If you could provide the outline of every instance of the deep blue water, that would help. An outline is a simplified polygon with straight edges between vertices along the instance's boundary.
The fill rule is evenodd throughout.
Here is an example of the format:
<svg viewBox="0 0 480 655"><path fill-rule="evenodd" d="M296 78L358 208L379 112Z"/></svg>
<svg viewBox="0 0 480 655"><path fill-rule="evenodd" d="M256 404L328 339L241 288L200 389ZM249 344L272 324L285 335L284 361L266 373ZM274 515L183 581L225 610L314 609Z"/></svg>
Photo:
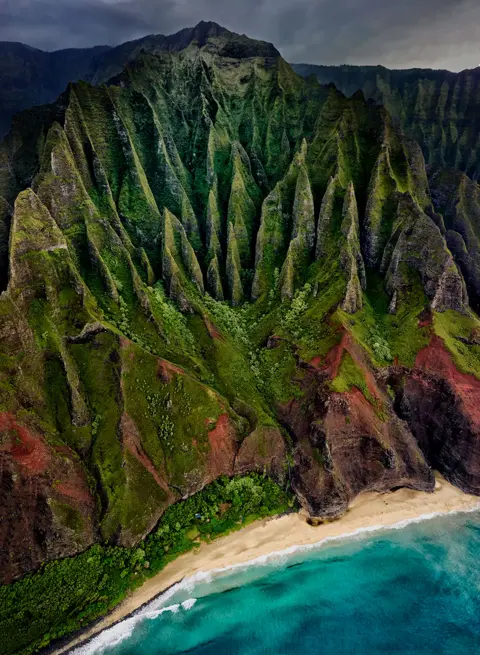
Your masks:
<svg viewBox="0 0 480 655"><path fill-rule="evenodd" d="M409 525L405 528L372 533L348 540L328 543L314 551L298 553L265 565L217 575L210 581L197 582L188 588L183 585L171 595L156 601L143 612L144 618L136 617L115 627L75 653L115 655L176 655L182 653L197 655L302 655L317 653L323 655L377 655L381 654L410 655L453 655L480 654L480 512L438 518Z"/></svg>

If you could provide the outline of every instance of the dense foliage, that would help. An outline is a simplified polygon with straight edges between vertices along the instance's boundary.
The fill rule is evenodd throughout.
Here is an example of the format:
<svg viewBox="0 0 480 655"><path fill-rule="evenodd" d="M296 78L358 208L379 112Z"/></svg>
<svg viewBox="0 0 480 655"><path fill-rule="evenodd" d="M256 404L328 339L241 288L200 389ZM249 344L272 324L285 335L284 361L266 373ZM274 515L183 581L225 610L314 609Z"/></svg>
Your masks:
<svg viewBox="0 0 480 655"><path fill-rule="evenodd" d="M361 90L369 98L384 106L390 114L400 122L404 131L421 145L428 164L445 167L453 167L466 171L472 178L478 178L480 163L477 139L479 124L479 96L477 91L480 78L478 68L457 73L445 70L419 69L392 70L381 66L357 66L353 65L329 66L302 64L291 64L295 71L305 77L315 75L321 84L333 84L348 97Z"/></svg>
<svg viewBox="0 0 480 655"><path fill-rule="evenodd" d="M306 511L319 520L341 516L358 493L404 486L433 491L429 441L437 423L451 440L438 469L455 474L454 483L480 493L471 417L458 417L475 406L475 381L463 378L454 403L430 373L458 382L455 366L477 376L480 369L480 232L480 186L462 174L429 175L422 152L382 107L298 76L271 46L205 24L185 34L178 48L143 49L109 85L71 84L58 103L22 114L0 147L0 492L6 512L0 518L0 581L14 584L1 590L0 629L7 652L28 652L101 616L137 584L196 543L288 507L288 498L265 477L231 478L259 470L282 483L287 476ZM426 384L431 386L424 427L418 417ZM445 408L445 416L430 426L429 407ZM454 140L470 158L469 135ZM419 365L427 370L417 391ZM467 387L469 403L460 402Z"/></svg>
<svg viewBox="0 0 480 655"><path fill-rule="evenodd" d="M40 570L11 585L0 587L0 633L2 637L1 651L5 655L16 653L32 653L56 639L78 629L108 612L124 598L128 592L159 571L176 556L193 548L203 541L208 541L257 519L287 511L293 506L293 497L268 478L257 474L239 478L220 478L195 495L168 508L153 533L136 548L129 549L112 546L96 545L78 556L49 563Z"/></svg>

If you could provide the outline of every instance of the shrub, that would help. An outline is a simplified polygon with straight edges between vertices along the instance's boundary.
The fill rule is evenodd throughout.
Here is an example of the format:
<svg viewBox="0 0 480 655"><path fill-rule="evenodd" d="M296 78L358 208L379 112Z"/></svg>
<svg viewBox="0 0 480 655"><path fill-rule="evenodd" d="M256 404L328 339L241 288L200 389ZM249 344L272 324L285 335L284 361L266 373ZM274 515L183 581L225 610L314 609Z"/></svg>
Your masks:
<svg viewBox="0 0 480 655"><path fill-rule="evenodd" d="M159 571L177 555L192 548L199 539L209 540L241 526L246 521L286 511L293 503L293 496L285 492L269 478L258 474L252 474L242 478L220 478L196 494L169 507L165 512L155 530L139 546L130 549L113 546L95 545L85 552L74 557L50 562L37 571L12 584L0 587L0 633L2 637L2 654L7 655L20 654L26 655L46 646L52 641L82 627L108 612L124 598L128 592Z"/></svg>

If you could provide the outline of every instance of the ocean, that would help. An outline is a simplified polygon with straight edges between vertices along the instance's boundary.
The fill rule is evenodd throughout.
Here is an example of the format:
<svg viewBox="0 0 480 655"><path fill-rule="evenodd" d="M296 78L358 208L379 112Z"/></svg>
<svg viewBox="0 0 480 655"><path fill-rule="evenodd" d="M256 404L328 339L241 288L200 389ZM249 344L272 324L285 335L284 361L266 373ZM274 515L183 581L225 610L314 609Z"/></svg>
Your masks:
<svg viewBox="0 0 480 655"><path fill-rule="evenodd" d="M480 511L431 518L377 531L362 531L345 538L323 542L313 547L295 548L253 561L248 565L196 576L175 586L131 617L102 633L82 647L71 652L77 655L176 655L185 653L199 655L305 655L309 654L334 655L350 654L359 655L463 655L480 653Z"/></svg>

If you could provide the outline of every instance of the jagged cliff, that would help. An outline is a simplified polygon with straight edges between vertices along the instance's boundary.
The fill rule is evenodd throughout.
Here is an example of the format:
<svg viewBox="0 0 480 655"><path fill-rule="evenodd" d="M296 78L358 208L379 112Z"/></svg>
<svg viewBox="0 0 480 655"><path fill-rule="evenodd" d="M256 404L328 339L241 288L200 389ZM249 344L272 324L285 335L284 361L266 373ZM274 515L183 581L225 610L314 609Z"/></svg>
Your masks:
<svg viewBox="0 0 480 655"><path fill-rule="evenodd" d="M329 66L302 64L293 64L294 71L305 77L313 75L323 84L332 83L348 97L360 90L370 99L385 106L390 115L398 121L404 131L421 145L428 165L461 169L474 179L480 179L480 156L478 135L480 131L480 68L454 73L449 71L424 69L390 70L382 66Z"/></svg>
<svg viewBox="0 0 480 655"><path fill-rule="evenodd" d="M83 80L98 84L106 82L121 72L128 63L144 52L158 53L181 51L194 41L203 46L207 45L206 40L213 35L228 37L223 43L229 48L231 57L247 56L252 41L229 31L215 23L202 21L195 27L183 29L172 35L151 35L113 47L102 45L90 48L78 49L69 49L47 52L17 42L0 42L0 138L10 129L12 117L17 113L35 106L54 102L63 91L69 82ZM254 47L256 55L279 54L271 44L256 41Z"/></svg>
<svg viewBox="0 0 480 655"><path fill-rule="evenodd" d="M333 84L349 98L359 89L369 98L385 106L390 115L399 121L404 131L422 146L427 164L436 166L458 168L474 179L479 178L478 156L479 110L478 91L480 80L479 68L458 73L442 70L418 69L390 70L382 66L330 66L303 64L292 64L295 71L304 77L315 75L321 84ZM46 52L18 43L0 42L0 137L10 129L12 117L18 112L40 104L54 102L70 81L83 80L96 84L105 83L122 72L124 67L145 52L155 54L181 51L193 42L207 47L212 34L224 38L224 46L228 47L230 56L237 58L248 56L250 48L254 48L253 54L276 56L279 52L270 44L256 41L253 47L250 40L235 34L214 23L201 22L198 26L184 29L172 35L151 35L113 47L103 45L92 48Z"/></svg>
<svg viewBox="0 0 480 655"><path fill-rule="evenodd" d="M422 151L392 120L384 107L371 105L359 92L349 99L337 90L297 76L272 47L204 24L181 48L139 54L107 85L71 84L56 104L20 114L0 148L0 487L5 500L0 528L1 579L8 583L47 560L73 555L98 542L133 547L152 530L168 506L201 490L218 476L262 472L291 487L314 520L340 516L359 492L405 486L433 491L432 465L464 489L479 493L478 414L480 357L478 308L478 184L459 172L437 171L428 178Z"/></svg>

